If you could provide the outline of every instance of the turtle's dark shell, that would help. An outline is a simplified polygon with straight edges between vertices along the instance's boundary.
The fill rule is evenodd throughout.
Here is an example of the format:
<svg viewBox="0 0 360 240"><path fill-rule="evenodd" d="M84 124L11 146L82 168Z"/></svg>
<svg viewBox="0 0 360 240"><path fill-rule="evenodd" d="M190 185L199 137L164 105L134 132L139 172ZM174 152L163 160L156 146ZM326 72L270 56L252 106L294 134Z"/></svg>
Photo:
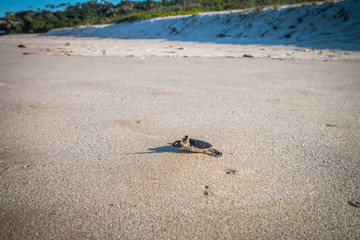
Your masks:
<svg viewBox="0 0 360 240"><path fill-rule="evenodd" d="M212 147L212 145L210 143L195 139L189 139L190 146L193 146L199 149L207 149Z"/></svg>

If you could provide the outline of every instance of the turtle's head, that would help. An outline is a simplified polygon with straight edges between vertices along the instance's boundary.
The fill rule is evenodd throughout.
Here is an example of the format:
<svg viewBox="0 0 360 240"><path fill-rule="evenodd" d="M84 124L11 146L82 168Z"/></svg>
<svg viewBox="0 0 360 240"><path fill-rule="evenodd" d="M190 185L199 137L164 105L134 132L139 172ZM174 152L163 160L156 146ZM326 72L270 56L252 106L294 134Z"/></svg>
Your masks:
<svg viewBox="0 0 360 240"><path fill-rule="evenodd" d="M181 146L181 141L178 140L176 141L171 145L176 148L180 148L182 145Z"/></svg>

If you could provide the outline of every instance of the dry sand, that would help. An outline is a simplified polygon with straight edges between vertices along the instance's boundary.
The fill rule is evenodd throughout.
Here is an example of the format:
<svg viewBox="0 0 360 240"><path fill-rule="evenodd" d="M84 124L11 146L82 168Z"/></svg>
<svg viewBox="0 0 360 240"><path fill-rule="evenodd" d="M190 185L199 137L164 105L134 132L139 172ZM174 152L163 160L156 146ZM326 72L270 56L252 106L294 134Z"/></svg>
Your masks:
<svg viewBox="0 0 360 240"><path fill-rule="evenodd" d="M23 52L27 54L57 55L76 56L113 56L132 57L149 58L158 56L161 57L193 57L212 58L216 57L227 58L251 57L271 59L290 59L313 60L322 60L326 61L337 60L360 60L360 51L353 51L326 49L319 49L303 48L290 45L249 45L225 44L178 41L171 41L155 39L137 40L117 39L103 38L105 39L64 37L33 35L23 35L21 36L6 36L1 38L1 43L5 46L9 45L14 47L15 43L24 44L26 47Z"/></svg>
<svg viewBox="0 0 360 240"><path fill-rule="evenodd" d="M350 204L360 200L360 73L358 52L343 54L329 49L337 57L322 60L352 58L356 60L322 61L315 57L282 60L258 55L262 46L240 46L141 40L114 40L82 39L18 35L0 37L0 213L0 239L306 239L360 239L360 209ZM185 135L211 142L224 155L219 159L207 155L183 153L172 148L169 144ZM266 47L275 56L291 50L284 46ZM176 52L187 51L187 57L165 57L176 55L170 46L177 47ZM298 49L299 53L314 56L322 55L313 50L305 51ZM238 52L235 58L227 58L230 47ZM111 48L121 43L117 54L111 54ZM251 54L257 58L243 58L243 54ZM24 44L26 48L19 48L18 44Z"/></svg>

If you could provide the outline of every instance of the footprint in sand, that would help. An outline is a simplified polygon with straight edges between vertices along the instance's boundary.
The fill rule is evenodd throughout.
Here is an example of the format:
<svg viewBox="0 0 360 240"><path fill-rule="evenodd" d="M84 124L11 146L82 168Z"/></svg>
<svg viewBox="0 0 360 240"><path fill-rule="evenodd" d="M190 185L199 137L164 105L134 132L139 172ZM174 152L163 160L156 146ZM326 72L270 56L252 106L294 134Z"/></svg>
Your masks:
<svg viewBox="0 0 360 240"><path fill-rule="evenodd" d="M338 125L336 124L335 124L328 123L324 125L327 127L338 127Z"/></svg>
<svg viewBox="0 0 360 240"><path fill-rule="evenodd" d="M204 196L208 196L209 194L209 190L208 192L209 187L210 186L206 185L204 187L204 194L203 192Z"/></svg>
<svg viewBox="0 0 360 240"><path fill-rule="evenodd" d="M229 175L232 174L234 174L238 171L234 169L228 169L224 172Z"/></svg>
<svg viewBox="0 0 360 240"><path fill-rule="evenodd" d="M348 201L348 204L354 207L359 208L360 206L360 201Z"/></svg>

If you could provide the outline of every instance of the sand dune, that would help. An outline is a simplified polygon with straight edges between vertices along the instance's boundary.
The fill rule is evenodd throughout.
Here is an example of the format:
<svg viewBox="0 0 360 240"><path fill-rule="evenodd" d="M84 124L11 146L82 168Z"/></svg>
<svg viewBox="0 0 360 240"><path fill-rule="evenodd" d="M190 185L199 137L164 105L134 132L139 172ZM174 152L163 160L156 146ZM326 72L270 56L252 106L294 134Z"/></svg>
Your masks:
<svg viewBox="0 0 360 240"><path fill-rule="evenodd" d="M241 44L284 45L316 49L360 50L360 9L360 2L356 0L350 0L307 5L297 5L260 9L253 9L225 12L205 13L194 15L163 18L157 18L130 23L124 23L111 25L93 26L49 31L48 35L126 39L163 39L175 41L203 42Z"/></svg>

